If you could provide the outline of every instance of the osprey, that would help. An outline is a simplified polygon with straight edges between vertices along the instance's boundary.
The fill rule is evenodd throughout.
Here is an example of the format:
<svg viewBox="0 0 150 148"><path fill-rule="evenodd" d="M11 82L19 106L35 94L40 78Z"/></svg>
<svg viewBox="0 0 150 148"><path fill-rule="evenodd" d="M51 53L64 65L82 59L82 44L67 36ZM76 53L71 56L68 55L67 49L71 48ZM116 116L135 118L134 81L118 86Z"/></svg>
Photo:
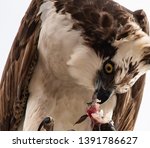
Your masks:
<svg viewBox="0 0 150 148"><path fill-rule="evenodd" d="M71 129L78 130L133 130L136 120L142 97L146 70L150 69L150 41L148 23L146 16L143 10L131 11L111 0L32 0L32 1L22 21L18 32L13 44L2 76L0 88L0 130L54 130L67 130ZM91 101L92 103L97 100L94 105L99 108L98 112L102 119L98 123L91 127L92 117L96 117L89 113L92 108L90 104L88 111L87 110L87 103ZM78 120L83 120L84 116L81 116L88 112L89 118L79 124L73 125Z"/></svg>

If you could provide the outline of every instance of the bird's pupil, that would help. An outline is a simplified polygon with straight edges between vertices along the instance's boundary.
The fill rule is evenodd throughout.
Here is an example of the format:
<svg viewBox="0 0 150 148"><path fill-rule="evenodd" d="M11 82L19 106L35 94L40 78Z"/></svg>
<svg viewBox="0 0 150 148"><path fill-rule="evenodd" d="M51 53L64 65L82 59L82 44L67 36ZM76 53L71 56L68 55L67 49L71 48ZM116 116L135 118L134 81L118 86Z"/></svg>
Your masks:
<svg viewBox="0 0 150 148"><path fill-rule="evenodd" d="M107 71L110 72L111 70L111 66L107 66Z"/></svg>
<svg viewBox="0 0 150 148"><path fill-rule="evenodd" d="M104 67L103 68L105 73L107 74L111 74L113 72L114 66L113 62L109 61L107 61L104 63Z"/></svg>

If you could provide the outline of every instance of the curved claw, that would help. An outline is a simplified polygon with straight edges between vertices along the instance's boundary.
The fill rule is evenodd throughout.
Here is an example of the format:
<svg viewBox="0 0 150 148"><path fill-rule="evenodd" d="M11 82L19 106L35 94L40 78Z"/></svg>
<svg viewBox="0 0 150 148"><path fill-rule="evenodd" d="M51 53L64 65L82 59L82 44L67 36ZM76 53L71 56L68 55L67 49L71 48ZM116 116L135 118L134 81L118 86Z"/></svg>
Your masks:
<svg viewBox="0 0 150 148"><path fill-rule="evenodd" d="M46 130L47 131L53 131L54 125L54 121L52 117L45 117L43 121L41 122L39 126L38 131L41 131L42 128Z"/></svg>

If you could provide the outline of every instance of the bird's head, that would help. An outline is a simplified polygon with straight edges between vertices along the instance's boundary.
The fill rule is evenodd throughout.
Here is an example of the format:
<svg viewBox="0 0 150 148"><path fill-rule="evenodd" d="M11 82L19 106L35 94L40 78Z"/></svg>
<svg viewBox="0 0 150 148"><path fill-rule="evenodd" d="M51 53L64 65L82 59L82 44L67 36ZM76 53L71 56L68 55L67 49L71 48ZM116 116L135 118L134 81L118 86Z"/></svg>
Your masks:
<svg viewBox="0 0 150 148"><path fill-rule="evenodd" d="M96 82L95 85L97 98L101 99L102 97L102 102L106 101L109 97L115 93L124 93L128 91L142 75L146 73L146 71L150 69L150 38L147 34L143 32L139 26L135 23L130 23L123 27L121 32L125 32L129 35L123 38L120 38L120 32L119 34L112 44L112 46L116 49L115 53L113 57L105 57L102 62L101 68L97 72Z"/></svg>
<svg viewBox="0 0 150 148"><path fill-rule="evenodd" d="M81 37L80 42L76 47L70 59L67 64L69 65L69 70L72 76L76 79L78 83L94 90L94 94L101 102L105 102L107 100L115 93L124 93L128 91L135 83L141 75L142 76L150 67L150 38L144 31L149 32L145 29L148 25L146 17L144 12L140 10L138 11L132 12L112 1L106 0L108 1L85 1L80 3L81 8L77 10L78 7L74 7L74 5L78 5L79 3L75 3L71 8L71 3L66 11L70 13L74 23L73 25L73 29L81 33Z"/></svg>
<svg viewBox="0 0 150 148"><path fill-rule="evenodd" d="M78 83L94 90L94 96L99 99L103 103L109 99L113 94L118 93L124 93L128 91L135 83L150 67L150 37L144 32L142 30L136 23L132 22L133 23L127 23L126 25L119 28L116 35L114 40L111 42L105 42L101 43L99 52L96 52L90 47L86 45L79 45L71 56L71 58L68 62L68 65L70 65L70 72L75 79L76 79Z"/></svg>

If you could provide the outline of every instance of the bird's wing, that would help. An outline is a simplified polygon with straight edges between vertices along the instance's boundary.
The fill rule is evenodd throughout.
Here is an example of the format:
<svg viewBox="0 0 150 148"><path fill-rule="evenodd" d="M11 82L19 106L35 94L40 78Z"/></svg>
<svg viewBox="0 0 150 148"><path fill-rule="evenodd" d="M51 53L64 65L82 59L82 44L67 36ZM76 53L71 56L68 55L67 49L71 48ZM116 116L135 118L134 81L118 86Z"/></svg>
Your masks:
<svg viewBox="0 0 150 148"><path fill-rule="evenodd" d="M117 130L125 131L126 130L133 130L137 117L140 106L142 100L143 92L145 81L145 75L144 75L139 78L139 79L130 90L126 93L121 95L117 95L117 105L114 114L114 121L117 128ZM138 10L134 12L133 13L133 14L139 24L143 30L144 31L148 34L149 34L149 25L148 20L144 11L142 10Z"/></svg>
<svg viewBox="0 0 150 148"><path fill-rule="evenodd" d="M40 29L41 22L40 21L40 17L41 16L37 15L39 11L41 3L44 1L42 0L32 0L32 1L23 19L22 20L19 30L14 41L5 66L2 77L0 87L0 130L16 130L25 112L26 104L29 94L28 89L28 85L35 66L37 61L38 55L37 50L37 46Z"/></svg>

